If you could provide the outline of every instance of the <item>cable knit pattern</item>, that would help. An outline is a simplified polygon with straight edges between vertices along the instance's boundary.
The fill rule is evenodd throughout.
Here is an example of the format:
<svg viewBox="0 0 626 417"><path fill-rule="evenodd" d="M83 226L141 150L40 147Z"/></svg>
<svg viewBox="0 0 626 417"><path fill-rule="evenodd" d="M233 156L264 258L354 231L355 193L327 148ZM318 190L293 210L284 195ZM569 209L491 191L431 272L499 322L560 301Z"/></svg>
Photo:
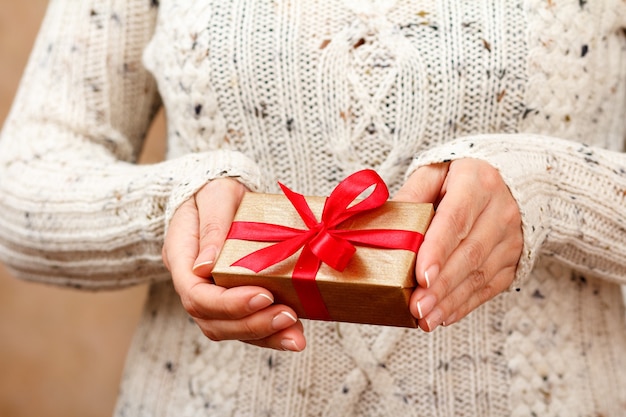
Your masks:
<svg viewBox="0 0 626 417"><path fill-rule="evenodd" d="M20 278L101 290L154 281L143 317L130 350L116 412L120 416L626 416L626 336L620 284L626 284L626 123L626 3L622 1L458 0L204 1L154 0L52 1L0 141L0 257ZM498 168L519 205L523 220L524 248L513 289L482 306L458 324L427 334L416 330L306 321L307 350L299 354L264 350L236 342L213 343L206 339L184 311L159 258L168 223L176 208L214 177L236 177L251 189L277 191L276 179L305 194L326 195L346 175L367 166L376 169L394 192L417 166L467 157L480 158ZM166 108L168 131L167 161L149 167L134 164L152 117L160 104Z"/></svg>

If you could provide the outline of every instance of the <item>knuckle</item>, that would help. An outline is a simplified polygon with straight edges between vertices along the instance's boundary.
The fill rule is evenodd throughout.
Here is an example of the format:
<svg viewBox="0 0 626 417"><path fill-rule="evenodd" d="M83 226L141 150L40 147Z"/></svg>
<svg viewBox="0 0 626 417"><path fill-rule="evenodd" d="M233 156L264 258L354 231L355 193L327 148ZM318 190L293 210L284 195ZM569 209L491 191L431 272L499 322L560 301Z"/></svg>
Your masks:
<svg viewBox="0 0 626 417"><path fill-rule="evenodd" d="M518 227L521 223L521 215L517 204L513 203L508 205L501 211L501 215L505 223L510 225L514 227Z"/></svg>
<svg viewBox="0 0 626 417"><path fill-rule="evenodd" d="M203 240L210 239L216 236L221 236L225 234L225 227L221 224L217 218L207 218L207 223L202 226L200 232L200 239Z"/></svg>
<svg viewBox="0 0 626 417"><path fill-rule="evenodd" d="M210 340L215 342L219 342L225 340L226 340L226 338L215 330L209 326L201 326L201 330L205 337L206 337Z"/></svg>
<svg viewBox="0 0 626 417"><path fill-rule="evenodd" d="M456 210L447 213L448 221L453 234L461 238L465 237L469 232L471 226L467 220L467 212L463 210Z"/></svg>
<svg viewBox="0 0 626 417"><path fill-rule="evenodd" d="M206 314L201 314L204 309L202 304L199 300L196 295L198 291L198 283L187 290L179 290L177 289L183 308L189 315L195 319L207 319Z"/></svg>
<svg viewBox="0 0 626 417"><path fill-rule="evenodd" d="M473 291L481 291L487 284L487 276L486 272L482 269L478 269L469 274L468 279L470 283L471 287Z"/></svg>
<svg viewBox="0 0 626 417"><path fill-rule="evenodd" d="M477 307L483 304L484 304L493 298L497 293L495 289L490 285L486 285L475 292L476 295Z"/></svg>
<svg viewBox="0 0 626 417"><path fill-rule="evenodd" d="M512 264L515 265L518 263L522 253L522 251L524 244L522 236L520 234L520 236L516 238L511 247L511 251L510 252L512 255Z"/></svg>
<svg viewBox="0 0 626 417"><path fill-rule="evenodd" d="M445 297L451 297L450 293L452 289L452 278L446 275L443 274L437 279L436 284L439 288L441 296L439 298L440 300L444 298Z"/></svg>
<svg viewBox="0 0 626 417"><path fill-rule="evenodd" d="M478 266L482 264L486 256L486 249L484 245L481 241L474 239L466 239L463 246L462 253L466 263L469 267L470 270L477 268Z"/></svg>
<svg viewBox="0 0 626 417"><path fill-rule="evenodd" d="M206 187L207 192L214 193L235 193L236 196L242 195L245 191L245 186L238 181L231 178L219 178L209 182Z"/></svg>
<svg viewBox="0 0 626 417"><path fill-rule="evenodd" d="M232 293L227 290L222 292L215 301L216 301L215 305L219 310L219 316L225 320L237 320L243 317L241 301L237 298L233 298Z"/></svg>
<svg viewBox="0 0 626 417"><path fill-rule="evenodd" d="M248 320L244 320L243 323L243 331L246 336L245 339L248 340L257 340L261 339L266 336L260 331L253 326L252 325Z"/></svg>
<svg viewBox="0 0 626 417"><path fill-rule="evenodd" d="M486 165L480 170L479 175L480 183L483 188L488 190L492 190L498 188L502 183L501 176L498 170L489 165Z"/></svg>
<svg viewBox="0 0 626 417"><path fill-rule="evenodd" d="M241 316L236 306L229 303L224 303L222 306L224 319L229 320L238 320Z"/></svg>
<svg viewBox="0 0 626 417"><path fill-rule="evenodd" d="M191 317L199 319L203 318L199 313L198 304L193 297L189 296L181 295L181 302L184 309Z"/></svg>

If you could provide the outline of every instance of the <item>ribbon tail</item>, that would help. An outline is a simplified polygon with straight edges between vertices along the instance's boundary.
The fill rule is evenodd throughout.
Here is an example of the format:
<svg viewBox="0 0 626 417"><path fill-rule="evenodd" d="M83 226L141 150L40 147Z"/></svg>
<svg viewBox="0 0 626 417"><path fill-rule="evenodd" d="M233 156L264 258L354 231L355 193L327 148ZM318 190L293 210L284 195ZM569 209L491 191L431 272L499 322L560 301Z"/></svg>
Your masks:
<svg viewBox="0 0 626 417"><path fill-rule="evenodd" d="M299 257L292 275L292 284L300 301L300 303L309 319L330 321L331 319L316 281L317 272L322 262L313 254L308 245L305 245Z"/></svg>
<svg viewBox="0 0 626 417"><path fill-rule="evenodd" d="M308 228L312 228L318 223L305 198L302 194L297 193L293 191L281 183L278 183L285 195L292 204Z"/></svg>
<svg viewBox="0 0 626 417"><path fill-rule="evenodd" d="M230 266L240 266L251 270L257 273L265 269L286 259L292 255L310 239L310 231L295 237L266 247L253 252L241 258Z"/></svg>
<svg viewBox="0 0 626 417"><path fill-rule="evenodd" d="M285 226L270 224L259 222L235 221L231 225L227 239L235 239L252 241L271 242L277 242L290 239L300 235L306 232L306 230L297 229Z"/></svg>
<svg viewBox="0 0 626 417"><path fill-rule="evenodd" d="M417 253L424 239L424 235L418 232L405 230L385 229L368 229L364 230L332 230L332 235L345 239L357 245L388 249L395 249L408 250Z"/></svg>

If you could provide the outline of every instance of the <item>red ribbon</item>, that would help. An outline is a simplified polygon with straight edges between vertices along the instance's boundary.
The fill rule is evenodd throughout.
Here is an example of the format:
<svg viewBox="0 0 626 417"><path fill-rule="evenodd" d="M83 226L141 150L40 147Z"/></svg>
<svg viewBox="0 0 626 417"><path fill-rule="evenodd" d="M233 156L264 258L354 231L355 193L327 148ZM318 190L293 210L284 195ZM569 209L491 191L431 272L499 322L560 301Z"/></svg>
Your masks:
<svg viewBox="0 0 626 417"><path fill-rule="evenodd" d="M277 243L251 253L236 261L232 266L241 266L258 273L268 267L286 259L302 248L292 275L292 283L308 318L320 320L331 320L320 292L315 282L316 276L322 261L339 272L343 271L356 251L354 244L379 248L411 250L416 253L423 240L423 234L413 231L386 229L348 230L336 229L340 223L358 214L375 209L383 205L389 197L389 192L382 178L374 170L364 170L355 173L343 180L332 192L325 202L320 222L315 218L303 195L294 192L282 184L279 185L306 225L307 229L299 229L267 223L239 221L233 222L228 238L254 241L273 242ZM370 195L353 206L354 200L373 186L374 188Z"/></svg>

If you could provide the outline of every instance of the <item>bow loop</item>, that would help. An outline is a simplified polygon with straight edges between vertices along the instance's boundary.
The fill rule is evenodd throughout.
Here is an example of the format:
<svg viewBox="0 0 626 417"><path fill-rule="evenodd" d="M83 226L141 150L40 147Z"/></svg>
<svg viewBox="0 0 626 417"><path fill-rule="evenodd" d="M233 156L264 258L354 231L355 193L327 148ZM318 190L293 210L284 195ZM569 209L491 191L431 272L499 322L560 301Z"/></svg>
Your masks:
<svg viewBox="0 0 626 417"><path fill-rule="evenodd" d="M329 228L333 228L342 222L355 215L362 212L368 211L381 206L389 198L389 192L382 178L374 170L362 170L351 175L341 182L331 193L326 201L322 215L322 220ZM371 187L374 187L371 194L358 203L354 204L358 197L360 196Z"/></svg>

